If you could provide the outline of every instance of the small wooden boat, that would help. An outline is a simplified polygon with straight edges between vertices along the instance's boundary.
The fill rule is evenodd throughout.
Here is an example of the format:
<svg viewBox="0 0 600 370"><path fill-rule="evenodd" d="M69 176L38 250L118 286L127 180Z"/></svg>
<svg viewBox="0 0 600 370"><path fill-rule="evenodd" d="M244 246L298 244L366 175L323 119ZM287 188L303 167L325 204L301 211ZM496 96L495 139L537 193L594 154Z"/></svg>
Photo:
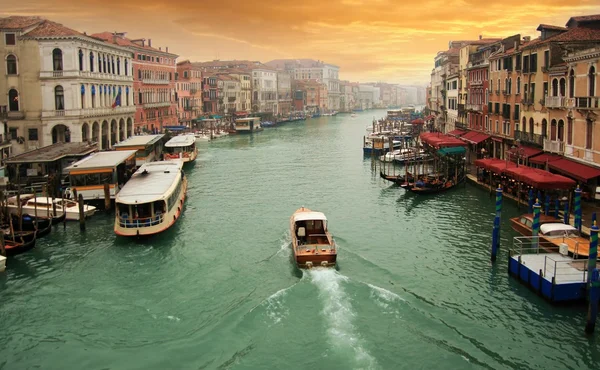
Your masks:
<svg viewBox="0 0 600 370"><path fill-rule="evenodd" d="M11 237L7 239L6 236L4 240L5 248L7 256L12 256L26 252L34 248L36 243L35 232L32 232L34 236L33 238L27 238L29 239L15 237L15 240Z"/></svg>
<svg viewBox="0 0 600 370"><path fill-rule="evenodd" d="M290 229L292 237L292 246L295 260L298 267L303 268L311 268L315 266L322 266L327 267L336 265L337 255L336 245L332 237L327 228L327 220L324 214L320 212L316 212L302 206L300 209L296 210L290 219Z"/></svg>
<svg viewBox="0 0 600 370"><path fill-rule="evenodd" d="M523 215L516 217L510 219L511 228L521 235L526 236L532 236L533 214L523 214ZM554 217L540 214L540 225L548 223L556 223L557 219Z"/></svg>
<svg viewBox="0 0 600 370"><path fill-rule="evenodd" d="M541 239L547 242L540 245L543 247L549 244L553 247L549 252L554 252L558 249L561 254L567 254L571 255L575 258L589 258L590 239L582 237L576 228L570 225L557 222L552 223L546 223L540 226L540 233Z"/></svg>
<svg viewBox="0 0 600 370"><path fill-rule="evenodd" d="M37 218L31 216L27 214L22 214L22 228L19 230L19 218L15 215L11 215L12 219L13 227L16 231L35 231L37 226L37 238L43 237L51 232L51 228L52 224L51 219Z"/></svg>
<svg viewBox="0 0 600 370"><path fill-rule="evenodd" d="M420 194L434 194L443 192L451 189L457 186L462 180L457 181L451 180L446 181L426 182L418 181L405 187L409 191L413 193Z"/></svg>

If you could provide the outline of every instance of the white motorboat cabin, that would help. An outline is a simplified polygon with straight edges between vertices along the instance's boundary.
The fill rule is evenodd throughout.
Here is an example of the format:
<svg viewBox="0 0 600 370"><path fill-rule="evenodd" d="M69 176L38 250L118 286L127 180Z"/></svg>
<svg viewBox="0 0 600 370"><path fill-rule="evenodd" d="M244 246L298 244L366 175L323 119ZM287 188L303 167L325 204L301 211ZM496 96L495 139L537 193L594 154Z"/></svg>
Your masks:
<svg viewBox="0 0 600 370"><path fill-rule="evenodd" d="M263 130L262 126L261 126L259 117L250 117L246 118L235 119L235 129L236 133L241 134L248 134L259 131Z"/></svg>
<svg viewBox="0 0 600 370"><path fill-rule="evenodd" d="M120 191L116 199L116 212L114 230L117 235L124 236L132 236L153 235L166 230L174 224L180 216L183 209L187 188L187 179L182 169L184 163L180 160L147 163L138 169L129 181Z"/></svg>
<svg viewBox="0 0 600 370"><path fill-rule="evenodd" d="M198 153L198 149L196 145L196 137L192 134L187 134L183 135L179 135L172 138L165 144L164 151L164 160L181 160L185 163L188 162L192 162L196 160Z"/></svg>
<svg viewBox="0 0 600 370"><path fill-rule="evenodd" d="M160 160L163 150L164 138L165 134L159 134L155 135L142 135L132 136L125 140L117 144L113 145L114 149L118 151L127 150L136 150L136 166L139 167L145 163L156 161Z"/></svg>

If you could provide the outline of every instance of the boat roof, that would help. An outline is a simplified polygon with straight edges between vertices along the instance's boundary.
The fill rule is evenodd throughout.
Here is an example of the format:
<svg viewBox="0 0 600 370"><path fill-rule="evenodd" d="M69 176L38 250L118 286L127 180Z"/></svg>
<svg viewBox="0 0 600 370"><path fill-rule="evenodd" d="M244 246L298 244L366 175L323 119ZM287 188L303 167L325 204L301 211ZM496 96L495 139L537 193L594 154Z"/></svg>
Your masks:
<svg viewBox="0 0 600 370"><path fill-rule="evenodd" d="M575 231L578 230L574 227L570 225L561 223L547 223L540 226L540 231L544 234L554 231Z"/></svg>
<svg viewBox="0 0 600 370"><path fill-rule="evenodd" d="M116 198L116 203L127 204L142 204L165 199L170 195L169 191L177 182L180 176L183 165L183 161L177 160L175 161L162 161L146 163L141 166L132 176L119 192Z"/></svg>
<svg viewBox="0 0 600 370"><path fill-rule="evenodd" d="M192 134L188 134L184 135L179 135L172 138L165 144L165 147L183 147L190 146L195 143L195 136Z"/></svg>
<svg viewBox="0 0 600 370"><path fill-rule="evenodd" d="M98 151L98 147L96 143L80 142L71 142L67 143L59 142L54 144L30 151L6 159L6 163L20 164L23 163L32 163L53 162L66 157L80 157L85 156L93 152Z"/></svg>
<svg viewBox="0 0 600 370"><path fill-rule="evenodd" d="M321 220L326 221L327 219L323 213L311 211L312 212L301 212L294 215L294 222L312 220Z"/></svg>
<svg viewBox="0 0 600 370"><path fill-rule="evenodd" d="M235 120L235 122L249 122L253 121L260 120L260 117L248 117L244 118L240 118Z"/></svg>
<svg viewBox="0 0 600 370"><path fill-rule="evenodd" d="M164 137L164 134L158 134L156 135L142 135L132 136L125 140L119 143L113 145L113 147L118 148L122 148L132 146L143 146L150 145L155 143Z"/></svg>
<svg viewBox="0 0 600 370"><path fill-rule="evenodd" d="M137 151L135 150L124 150L120 151L109 151L93 153L89 156L78 161L69 166L64 170L68 172L76 170L115 167L129 159L133 158Z"/></svg>

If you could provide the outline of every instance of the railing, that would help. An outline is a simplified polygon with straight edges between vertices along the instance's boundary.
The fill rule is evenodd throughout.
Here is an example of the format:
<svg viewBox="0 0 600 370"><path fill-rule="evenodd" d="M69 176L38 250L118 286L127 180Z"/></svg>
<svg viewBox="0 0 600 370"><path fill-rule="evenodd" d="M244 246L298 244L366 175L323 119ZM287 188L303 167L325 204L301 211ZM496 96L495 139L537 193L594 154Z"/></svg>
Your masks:
<svg viewBox="0 0 600 370"><path fill-rule="evenodd" d="M528 143L534 144L540 146L540 147L544 145L544 139L542 135L531 133L519 131L514 130L514 138L523 142Z"/></svg>
<svg viewBox="0 0 600 370"><path fill-rule="evenodd" d="M331 251L335 251L337 247L334 238L331 239L333 245L327 245L328 248L323 248L325 246L318 242L318 238L321 237L327 239L327 244L329 244L329 235L325 234L309 234L305 237L305 241L301 241L299 236L298 243L298 249L302 248L300 247L306 248L307 246L318 245L321 247L320 251L324 251L328 252Z"/></svg>
<svg viewBox="0 0 600 370"><path fill-rule="evenodd" d="M145 108L151 108L164 107L168 107L173 103L169 102L157 102L155 103L144 103L143 106Z"/></svg>
<svg viewBox="0 0 600 370"><path fill-rule="evenodd" d="M24 119L25 117L25 112L23 111L8 111L7 114L7 118L10 119Z"/></svg>
<svg viewBox="0 0 600 370"><path fill-rule="evenodd" d="M482 111L482 104L467 104L467 110L480 111Z"/></svg>
<svg viewBox="0 0 600 370"><path fill-rule="evenodd" d="M564 144L566 144L562 141L559 141L547 139L543 139L543 149L548 152L561 154L564 153Z"/></svg>
<svg viewBox="0 0 600 370"><path fill-rule="evenodd" d="M108 73L93 72L89 71L70 70L68 71L40 71L40 79L57 78L90 78L103 80L116 81L133 81L133 76L119 75Z"/></svg>
<svg viewBox="0 0 600 370"><path fill-rule="evenodd" d="M598 109L599 107L599 102L600 98L596 97L575 97L575 104L576 108L581 109Z"/></svg>
<svg viewBox="0 0 600 370"><path fill-rule="evenodd" d="M140 218L134 219L132 220L128 218L128 215L122 215L119 219L119 226L125 228L134 228L149 227L153 226L158 225L164 221L164 215L157 213L154 217Z"/></svg>
<svg viewBox="0 0 600 370"><path fill-rule="evenodd" d="M560 96L546 96L545 99L545 106L549 108L563 108L565 105L565 98Z"/></svg>
<svg viewBox="0 0 600 370"><path fill-rule="evenodd" d="M483 85L483 81L471 81L468 83L472 86L478 86Z"/></svg>
<svg viewBox="0 0 600 370"><path fill-rule="evenodd" d="M156 84L167 85L171 82L170 80L156 79L146 78L142 78L142 83L147 84Z"/></svg>
<svg viewBox="0 0 600 370"><path fill-rule="evenodd" d="M92 108L76 109L62 110L58 110L42 111L42 118L61 117L89 117L111 115L117 114L121 114L134 113L137 108L133 105L128 106L119 106L114 108L110 107Z"/></svg>

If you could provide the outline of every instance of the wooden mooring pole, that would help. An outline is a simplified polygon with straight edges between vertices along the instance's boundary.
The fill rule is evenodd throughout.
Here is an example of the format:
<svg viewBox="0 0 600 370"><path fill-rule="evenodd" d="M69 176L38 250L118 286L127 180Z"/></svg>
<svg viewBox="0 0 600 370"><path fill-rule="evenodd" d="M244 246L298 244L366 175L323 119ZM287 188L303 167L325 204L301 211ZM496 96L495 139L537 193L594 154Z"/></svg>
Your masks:
<svg viewBox="0 0 600 370"><path fill-rule="evenodd" d="M108 183L105 183L104 186L104 195L105 211L110 211L111 206L110 187Z"/></svg>
<svg viewBox="0 0 600 370"><path fill-rule="evenodd" d="M503 190L499 184L496 190L496 212L494 220L493 232L492 237L492 247L491 262L496 262L497 254L500 248L500 232L501 218L501 214L503 199Z"/></svg>
<svg viewBox="0 0 600 370"><path fill-rule="evenodd" d="M81 194L79 194L78 204L79 214L80 229L81 231L85 231L86 228L85 223L84 204L83 195Z"/></svg>
<svg viewBox="0 0 600 370"><path fill-rule="evenodd" d="M3 216L4 204L4 191L0 189L0 218L1 220ZM6 256L6 253L4 239L4 235L0 235L0 255L5 256ZM10 217L10 215L7 216Z"/></svg>

